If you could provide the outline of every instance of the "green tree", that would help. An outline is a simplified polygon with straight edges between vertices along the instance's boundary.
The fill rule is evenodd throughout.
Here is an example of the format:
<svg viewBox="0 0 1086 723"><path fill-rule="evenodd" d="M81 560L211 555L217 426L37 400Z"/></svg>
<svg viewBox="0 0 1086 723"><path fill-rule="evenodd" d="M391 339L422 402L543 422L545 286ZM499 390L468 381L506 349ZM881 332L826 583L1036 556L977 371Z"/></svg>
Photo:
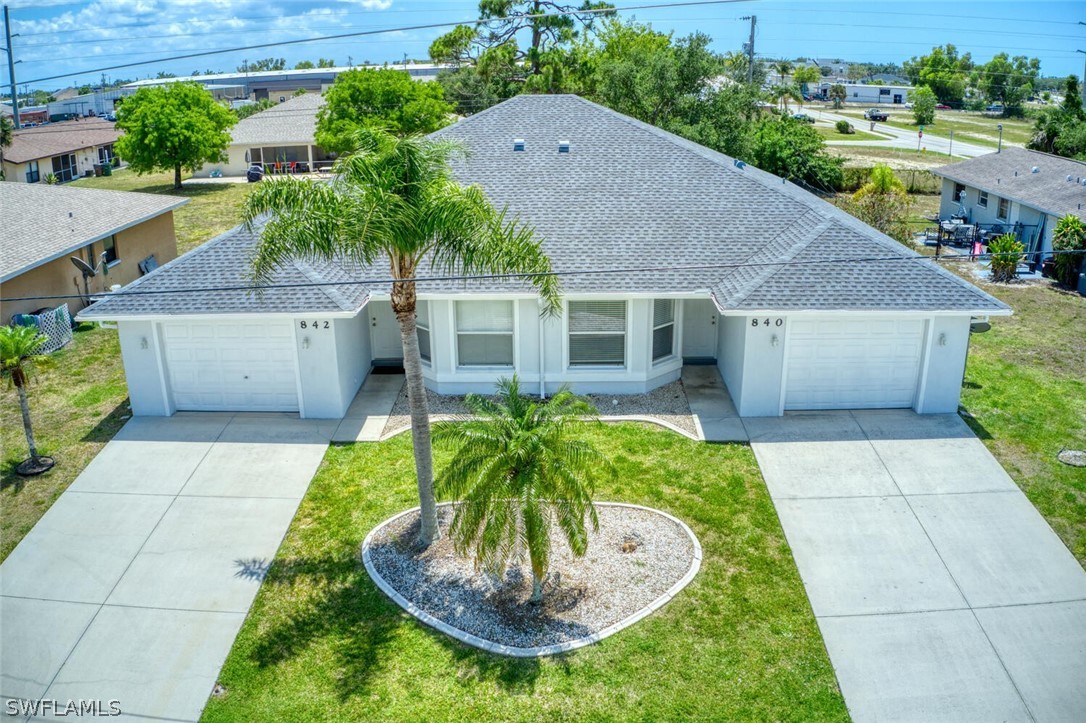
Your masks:
<svg viewBox="0 0 1086 723"><path fill-rule="evenodd" d="M910 99L913 105L912 111L916 125L932 125L935 121L935 107L937 103L936 95L931 89L926 86L922 86L912 91Z"/></svg>
<svg viewBox="0 0 1086 723"><path fill-rule="evenodd" d="M827 192L837 188L841 185L843 159L826 153L822 139L810 124L798 121L788 117L766 118L755 126L750 156L746 160L761 169L789 180L801 182Z"/></svg>
<svg viewBox="0 0 1086 723"><path fill-rule="evenodd" d="M262 182L247 198L243 215L250 226L263 214L270 213L254 255L253 274L258 281L268 280L288 259L344 259L393 277L390 302L399 324L411 417L416 475L422 513L421 541L428 545L438 535L434 494L430 424L416 329L416 288L414 279L421 268L449 274L530 273L550 315L560 312L559 282L531 229L491 206L478 186L461 186L450 176L449 159L460 151L456 145L412 135L401 138L380 130L362 128L355 134L356 151L337 160L332 182L315 183L291 177Z"/></svg>
<svg viewBox="0 0 1086 723"><path fill-rule="evenodd" d="M778 106L782 113L788 113L790 100L798 103L802 103L802 95L798 86L791 84L779 84L772 87L769 92L770 96Z"/></svg>
<svg viewBox="0 0 1086 723"><path fill-rule="evenodd" d="M275 102L266 98L255 102L232 109L238 120L242 120L259 112L275 106Z"/></svg>
<svg viewBox="0 0 1086 723"><path fill-rule="evenodd" d="M794 67L792 63L786 60L781 60L771 63L771 68L778 76L780 85L785 85L785 78L792 73Z"/></svg>
<svg viewBox="0 0 1086 723"><path fill-rule="evenodd" d="M821 74L819 70L816 66L802 66L795 69L792 76L793 83L798 84L802 94L809 94L811 84L817 85L821 80Z"/></svg>
<svg viewBox="0 0 1086 723"><path fill-rule="evenodd" d="M876 164L872 170L868 182L854 193L850 200L845 204L845 209L850 213L874 228L903 243L909 243L909 235L908 219L912 204L904 185L886 164Z"/></svg>
<svg viewBox="0 0 1086 723"><path fill-rule="evenodd" d="M19 473L24 474L40 474L53 466L52 460L39 454L32 427L28 397L27 387L35 365L33 360L48 339L36 327L24 326L1 326L0 331L0 375L16 389L20 405L23 426L30 457L19 465Z"/></svg>
<svg viewBox="0 0 1086 723"><path fill-rule="evenodd" d="M1017 275L1017 264L1023 257L1024 246L1017 239L1013 233L1007 233L992 240L987 247L990 258L991 280L997 282L1013 282Z"/></svg>
<svg viewBox="0 0 1086 723"><path fill-rule="evenodd" d="M140 88L134 95L127 97L117 112L116 127L125 133L116 141L116 152L139 174L160 170L174 170L174 188L181 188L181 170L195 171L207 163L220 162L232 138L227 130L237 122L237 115L218 103L202 85L192 82L172 82L164 85Z"/></svg>
<svg viewBox="0 0 1086 723"><path fill-rule="evenodd" d="M1086 115L1083 109L1083 102L1080 89L1078 77L1074 75L1068 75L1065 81L1063 91L1063 99L1061 105L1061 109L1068 115L1076 118L1083 119Z"/></svg>
<svg viewBox="0 0 1086 723"><path fill-rule="evenodd" d="M971 56L967 53L961 57L953 44L947 44L946 46L933 48L930 54L913 58L903 63L902 72L914 86L926 85L934 92L939 102L960 104L965 94L966 78L973 67Z"/></svg>
<svg viewBox="0 0 1086 723"><path fill-rule="evenodd" d="M14 123L8 116L0 115L0 181L4 180L3 162L4 154L4 150L10 146L14 139Z"/></svg>
<svg viewBox="0 0 1086 723"><path fill-rule="evenodd" d="M1040 111L1035 122L1034 133L1027 145L1028 148L1086 160L1086 117L1079 94L1079 86L1077 77L1069 75L1064 84L1064 99L1060 106L1045 108Z"/></svg>
<svg viewBox="0 0 1086 723"><path fill-rule="evenodd" d="M861 63L854 63L849 65L846 75L848 79L855 82L859 82L871 74L871 71L868 65Z"/></svg>
<svg viewBox="0 0 1086 723"><path fill-rule="evenodd" d="M297 63L293 68L297 70L300 69L312 69L316 67L312 61L304 60Z"/></svg>
<svg viewBox="0 0 1086 723"><path fill-rule="evenodd" d="M316 142L326 150L339 153L354 150L354 134L362 127L379 127L399 135L422 134L433 132L449 122L453 107L444 100L442 84L416 81L406 72L401 70L356 68L340 74L331 88L326 91L324 104L317 115Z"/></svg>
<svg viewBox="0 0 1086 723"><path fill-rule="evenodd" d="M1000 53L992 58L989 62L977 68L977 84L989 103L1000 103L1004 105L1004 114L1008 116L1022 116L1024 102L1033 93L1033 84L1039 76L1041 62L1036 58L1030 59L1024 56L1009 57L1007 53Z"/></svg>
<svg viewBox="0 0 1086 723"><path fill-rule="evenodd" d="M1070 214L1063 217L1058 221L1053 233L1053 249L1057 252L1054 257L1056 276L1059 281L1070 288L1075 289L1078 274L1086 257L1086 226L1079 217Z"/></svg>
<svg viewBox="0 0 1086 723"><path fill-rule="evenodd" d="M847 98L847 91L844 85L840 84L834 84L829 88L828 95L835 109L840 109Z"/></svg>
<svg viewBox="0 0 1086 723"><path fill-rule="evenodd" d="M598 530L598 517L591 498L598 480L616 476L612 462L577 434L582 418L596 414L596 409L564 388L544 403L521 396L517 376L499 381L497 399L469 394L465 401L475 418L469 421L439 423L434 430L435 442L455 448L455 457L438 475L438 492L458 500L449 533L459 554L473 553L478 565L499 576L526 550L532 571L532 601L540 601L551 555L551 528L558 527L574 555L581 558L588 549L588 523Z"/></svg>
<svg viewBox="0 0 1086 723"><path fill-rule="evenodd" d="M440 70L435 81L442 86L445 100L452 104L457 114L467 116L484 110L503 100L476 68L471 66Z"/></svg>
<svg viewBox="0 0 1086 723"><path fill-rule="evenodd" d="M286 62L285 58L276 58L270 57L251 62L247 62L241 66L236 67L238 72L282 71L286 69Z"/></svg>
<svg viewBox="0 0 1086 723"><path fill-rule="evenodd" d="M721 57L721 63L724 74L735 83L747 83L750 61L746 53L732 51L728 51ZM757 87L761 87L766 81L766 72L764 64L759 61L755 60L751 83Z"/></svg>
<svg viewBox="0 0 1086 723"><path fill-rule="evenodd" d="M334 59L328 58L319 58L317 62L317 68L332 68L336 67Z"/></svg>

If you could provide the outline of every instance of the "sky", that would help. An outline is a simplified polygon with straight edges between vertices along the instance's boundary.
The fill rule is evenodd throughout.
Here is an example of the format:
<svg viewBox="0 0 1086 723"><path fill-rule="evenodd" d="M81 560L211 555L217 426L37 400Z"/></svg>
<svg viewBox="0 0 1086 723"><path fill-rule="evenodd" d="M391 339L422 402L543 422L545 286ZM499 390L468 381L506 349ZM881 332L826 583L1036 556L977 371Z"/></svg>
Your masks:
<svg viewBox="0 0 1086 723"><path fill-rule="evenodd" d="M370 30L467 21L477 17L476 0L83 0L9 0L13 26L18 85L50 90L102 79L99 68L144 60L157 62L143 66L105 71L108 79L154 77L160 70L184 76L197 71L232 71L246 59L285 57L289 68L302 59L332 58L340 65L427 58L428 43L450 28L403 30L363 38L332 40L217 55L171 62L157 59L194 52ZM1083 74L1086 44L1086 2L959 0L955 2L899 2L895 0L851 0L838 2L753 0L733 3L631 10L621 13L680 37L699 30L712 36L715 51L739 50L749 34L748 15L757 15L756 53L766 58L789 57L841 58L858 62L899 62L949 42L982 63L1001 51L1040 58L1042 75ZM611 0L618 8L652 4L654 0ZM2 78L7 85L6 56Z"/></svg>

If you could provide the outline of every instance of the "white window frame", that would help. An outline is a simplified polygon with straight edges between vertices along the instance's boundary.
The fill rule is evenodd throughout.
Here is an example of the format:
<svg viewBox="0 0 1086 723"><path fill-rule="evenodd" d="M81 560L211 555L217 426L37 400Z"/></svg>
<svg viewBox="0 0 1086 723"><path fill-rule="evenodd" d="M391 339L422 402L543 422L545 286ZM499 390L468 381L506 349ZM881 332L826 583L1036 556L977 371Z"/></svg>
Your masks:
<svg viewBox="0 0 1086 723"><path fill-rule="evenodd" d="M32 160L28 162L25 174L25 179L27 183L37 183L41 180L39 164L39 160Z"/></svg>
<svg viewBox="0 0 1086 723"><path fill-rule="evenodd" d="M573 299L565 301L565 312L563 316L563 332L565 352L565 369L573 371L612 370L627 368L629 363L630 316L630 304L628 299ZM572 318L572 305L579 303L592 303L594 302L605 302L622 303L624 307L624 329L620 332L611 332L607 331L599 332L573 332L570 328L570 322ZM621 364L609 363L574 363L571 357L572 346L570 340L573 335L608 335L621 336L623 340L623 360Z"/></svg>
<svg viewBox="0 0 1086 723"><path fill-rule="evenodd" d="M432 366L433 348L433 337L431 332L430 311L430 304L428 300L416 299L416 335L421 340L421 332L425 333L428 340L429 358L422 356L422 347L419 343L421 363L427 366ZM420 311L419 307L420 304L425 305Z"/></svg>
<svg viewBox="0 0 1086 723"><path fill-rule="evenodd" d="M978 206L986 208L988 207L988 201L989 195L987 191L980 191L978 199Z"/></svg>
<svg viewBox="0 0 1086 723"><path fill-rule="evenodd" d="M1010 210L1010 202L1008 198L998 197L996 217L998 220L1005 221L1009 220ZM1004 203L1006 205L1004 211Z"/></svg>
<svg viewBox="0 0 1086 723"><path fill-rule="evenodd" d="M121 260L115 234L102 239L103 249L102 253L108 255L108 247L111 241L113 252L113 259L105 259L107 266L111 268L115 266L121 262Z"/></svg>
<svg viewBox="0 0 1086 723"><path fill-rule="evenodd" d="M674 358L676 354L678 325L678 305L675 299L652 299L652 332L649 339L651 361L654 365L666 362ZM668 353L659 357L655 357L655 335L656 331L671 326L671 347ZM655 316L656 304L664 301L671 305L671 317L670 321L658 324Z"/></svg>
<svg viewBox="0 0 1086 723"><path fill-rule="evenodd" d="M476 299L456 300L451 303L454 329L453 344L456 361L456 368L464 370L476 370L491 369L504 370L515 369L517 365L517 302L513 299ZM510 305L512 323L509 331L460 331L460 305L465 303L501 303ZM510 364L498 363L489 363L473 364L465 363L460 360L460 335L495 336L509 336L512 354L512 360Z"/></svg>

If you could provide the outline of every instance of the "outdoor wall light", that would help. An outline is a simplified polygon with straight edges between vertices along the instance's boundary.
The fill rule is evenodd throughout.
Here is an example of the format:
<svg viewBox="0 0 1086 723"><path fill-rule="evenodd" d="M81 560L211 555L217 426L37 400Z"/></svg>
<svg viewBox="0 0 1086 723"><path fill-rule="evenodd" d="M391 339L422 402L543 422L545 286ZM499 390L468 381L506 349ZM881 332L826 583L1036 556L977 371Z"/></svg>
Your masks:
<svg viewBox="0 0 1086 723"><path fill-rule="evenodd" d="M771 346L775 348L779 346L779 338L775 333L771 338L770 342Z"/></svg>
<svg viewBox="0 0 1086 723"><path fill-rule="evenodd" d="M140 348L143 349L148 349L149 347L149 343L147 337L142 337L140 343Z"/></svg>
<svg viewBox="0 0 1086 723"><path fill-rule="evenodd" d="M302 348L307 350L310 346L310 340L308 336L303 338L302 343Z"/></svg>
<svg viewBox="0 0 1086 723"><path fill-rule="evenodd" d="M940 333L938 340L938 345L942 347L942 346L946 346L947 341L945 333Z"/></svg>

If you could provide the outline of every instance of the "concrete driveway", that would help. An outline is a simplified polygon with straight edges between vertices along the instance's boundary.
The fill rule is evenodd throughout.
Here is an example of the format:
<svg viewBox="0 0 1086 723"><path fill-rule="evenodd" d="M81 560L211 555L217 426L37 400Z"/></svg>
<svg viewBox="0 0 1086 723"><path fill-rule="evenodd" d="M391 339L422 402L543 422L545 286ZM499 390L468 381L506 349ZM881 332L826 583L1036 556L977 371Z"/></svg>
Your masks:
<svg viewBox="0 0 1086 723"><path fill-rule="evenodd" d="M339 421L300 420L292 414L179 414L169 418L133 418L106 446L0 566L0 697L7 700L117 701L122 713L135 719L197 721L239 629Z"/></svg>
<svg viewBox="0 0 1086 723"><path fill-rule="evenodd" d="M956 415L920 416L908 410L788 414L784 418L743 419L795 558L850 712L855 720L1082 721L1086 715L1086 572L966 424Z"/></svg>

